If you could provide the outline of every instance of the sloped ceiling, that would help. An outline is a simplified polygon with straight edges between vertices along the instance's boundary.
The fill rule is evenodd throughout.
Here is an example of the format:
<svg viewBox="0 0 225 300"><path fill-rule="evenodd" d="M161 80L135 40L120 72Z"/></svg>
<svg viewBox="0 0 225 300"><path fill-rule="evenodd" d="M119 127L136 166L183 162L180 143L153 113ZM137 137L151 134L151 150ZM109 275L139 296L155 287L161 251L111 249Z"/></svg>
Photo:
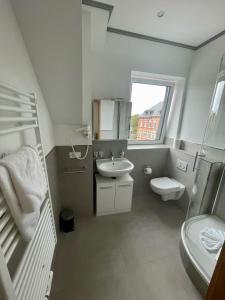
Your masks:
<svg viewBox="0 0 225 300"><path fill-rule="evenodd" d="M154 37L173 41L194 46L198 46L205 41L225 30L225 0L169 0L104 0L100 1L114 6L108 26L111 27L133 32ZM166 13L162 18L157 18L157 13L162 10Z"/></svg>
<svg viewBox="0 0 225 300"><path fill-rule="evenodd" d="M66 2L61 0L40 0L36 1L18 0L12 0L12 4L30 56L33 65L52 118L55 124L80 124L82 121L82 43L82 7L81 0L67 0Z"/></svg>

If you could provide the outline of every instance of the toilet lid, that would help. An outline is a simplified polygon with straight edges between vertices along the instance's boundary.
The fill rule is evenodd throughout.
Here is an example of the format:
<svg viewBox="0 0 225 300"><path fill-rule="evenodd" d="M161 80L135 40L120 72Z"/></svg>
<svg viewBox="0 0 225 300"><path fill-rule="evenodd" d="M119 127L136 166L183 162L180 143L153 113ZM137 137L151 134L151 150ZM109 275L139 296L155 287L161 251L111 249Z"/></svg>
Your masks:
<svg viewBox="0 0 225 300"><path fill-rule="evenodd" d="M167 177L163 177L159 178L156 178L151 180L151 184L157 188L159 189L171 191L170 192L176 191L181 188L181 184L175 180Z"/></svg>

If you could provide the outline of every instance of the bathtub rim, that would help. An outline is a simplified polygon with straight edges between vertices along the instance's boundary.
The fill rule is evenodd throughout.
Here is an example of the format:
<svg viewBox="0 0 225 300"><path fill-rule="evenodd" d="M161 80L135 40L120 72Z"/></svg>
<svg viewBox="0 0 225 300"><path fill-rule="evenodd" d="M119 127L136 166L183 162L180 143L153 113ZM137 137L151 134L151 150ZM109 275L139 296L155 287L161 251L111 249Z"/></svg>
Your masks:
<svg viewBox="0 0 225 300"><path fill-rule="evenodd" d="M211 278L208 277L201 268L197 261L191 253L187 244L185 235L185 231L187 224L188 220L187 220L182 224L181 231L181 239L182 245L187 255L190 260L190 261L195 269L199 274L206 284L209 285ZM192 219L196 218L197 220L199 216L195 216L197 217L190 218ZM200 215L203 216L207 216L205 215Z"/></svg>

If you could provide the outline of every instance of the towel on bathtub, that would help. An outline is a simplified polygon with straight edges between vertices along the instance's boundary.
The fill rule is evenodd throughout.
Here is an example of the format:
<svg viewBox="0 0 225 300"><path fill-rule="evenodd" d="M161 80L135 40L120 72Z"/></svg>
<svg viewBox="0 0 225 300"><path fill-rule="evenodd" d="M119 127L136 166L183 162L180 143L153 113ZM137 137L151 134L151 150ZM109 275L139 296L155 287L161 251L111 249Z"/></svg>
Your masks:
<svg viewBox="0 0 225 300"><path fill-rule="evenodd" d="M220 250L225 240L225 232L222 231L218 229L207 227L200 231L200 239L202 243L206 250L207 250L210 252L216 252Z"/></svg>
<svg viewBox="0 0 225 300"><path fill-rule="evenodd" d="M25 213L31 213L39 210L42 203L45 197L47 190L47 185L45 179L43 170L39 156L36 150L29 146L25 146L18 151L14 153L7 156L0 160L0 166L5 167L9 173L15 192L22 210Z"/></svg>

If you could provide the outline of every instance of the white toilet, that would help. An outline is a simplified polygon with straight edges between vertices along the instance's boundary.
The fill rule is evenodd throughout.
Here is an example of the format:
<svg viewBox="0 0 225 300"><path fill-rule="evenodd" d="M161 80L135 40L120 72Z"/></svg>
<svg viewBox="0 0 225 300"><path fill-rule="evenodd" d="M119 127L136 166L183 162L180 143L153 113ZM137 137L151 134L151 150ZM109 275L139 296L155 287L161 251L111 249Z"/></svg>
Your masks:
<svg viewBox="0 0 225 300"><path fill-rule="evenodd" d="M185 186L179 182L174 179L166 177L162 177L158 178L155 178L151 180L150 181L150 185L152 189L156 194L160 195L163 201L173 200L177 200L180 199L183 194L185 190Z"/></svg>

